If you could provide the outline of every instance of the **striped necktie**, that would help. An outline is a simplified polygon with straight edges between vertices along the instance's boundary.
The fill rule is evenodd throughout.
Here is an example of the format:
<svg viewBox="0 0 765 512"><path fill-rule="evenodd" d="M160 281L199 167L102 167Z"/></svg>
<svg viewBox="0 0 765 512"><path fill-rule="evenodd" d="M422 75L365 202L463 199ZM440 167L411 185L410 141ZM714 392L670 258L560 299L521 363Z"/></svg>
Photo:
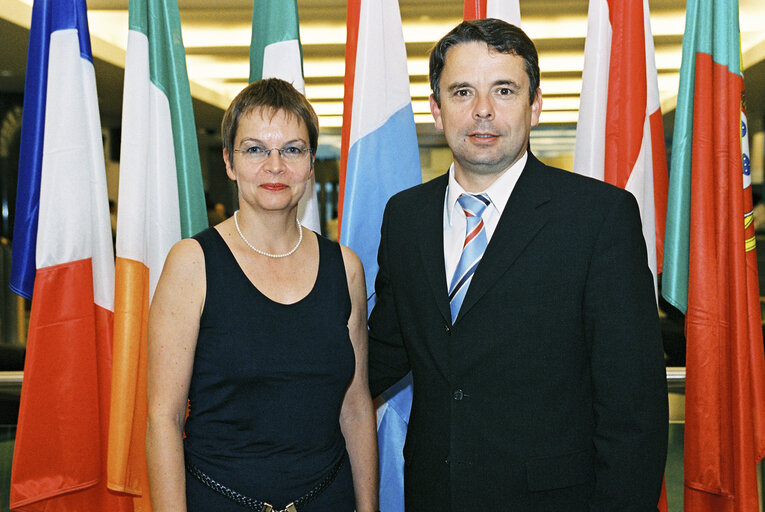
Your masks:
<svg viewBox="0 0 765 512"><path fill-rule="evenodd" d="M473 275L482 257L487 246L487 238L482 215L486 208L490 203L490 199L484 194L477 195L461 194L458 201L466 216L466 234L460 258L451 281L449 292L449 297L452 321L456 319Z"/></svg>

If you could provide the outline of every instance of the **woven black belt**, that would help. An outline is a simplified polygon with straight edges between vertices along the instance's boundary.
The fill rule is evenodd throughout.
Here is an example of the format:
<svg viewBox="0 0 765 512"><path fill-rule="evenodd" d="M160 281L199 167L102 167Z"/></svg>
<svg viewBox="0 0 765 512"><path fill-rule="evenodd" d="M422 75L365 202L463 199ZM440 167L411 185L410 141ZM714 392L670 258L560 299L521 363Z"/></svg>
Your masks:
<svg viewBox="0 0 765 512"><path fill-rule="evenodd" d="M185 466L187 470L205 486L244 507L259 512L298 512L298 507L302 507L314 499L330 485L338 473L344 462L345 457L342 457L332 468L322 481L305 494L288 505L282 510L275 509L271 504L242 494L218 482L197 467L186 458Z"/></svg>

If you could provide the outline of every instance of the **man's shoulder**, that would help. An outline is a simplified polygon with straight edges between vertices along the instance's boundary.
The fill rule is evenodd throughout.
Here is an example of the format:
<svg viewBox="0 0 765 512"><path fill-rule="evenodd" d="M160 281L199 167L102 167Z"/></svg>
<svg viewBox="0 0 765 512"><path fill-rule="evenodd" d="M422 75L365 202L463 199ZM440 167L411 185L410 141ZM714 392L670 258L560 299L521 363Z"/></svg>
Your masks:
<svg viewBox="0 0 765 512"><path fill-rule="evenodd" d="M389 201L389 207L397 207L409 205L417 205L426 200L440 197L442 200L448 183L448 174L443 174L429 181L403 190L393 195Z"/></svg>
<svg viewBox="0 0 765 512"><path fill-rule="evenodd" d="M630 196L632 195L623 189L592 177L555 167L549 166L541 162L536 170L544 175L544 179L550 186L553 190L569 199L573 199L578 197L584 200L602 199L621 200L625 199L625 195Z"/></svg>

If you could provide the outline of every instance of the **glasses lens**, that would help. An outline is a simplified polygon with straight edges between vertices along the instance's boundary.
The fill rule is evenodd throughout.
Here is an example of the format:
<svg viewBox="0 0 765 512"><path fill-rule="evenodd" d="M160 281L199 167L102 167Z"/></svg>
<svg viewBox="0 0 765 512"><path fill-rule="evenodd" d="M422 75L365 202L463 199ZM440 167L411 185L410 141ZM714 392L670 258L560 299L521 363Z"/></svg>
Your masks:
<svg viewBox="0 0 765 512"><path fill-rule="evenodd" d="M272 151L276 151L283 160L293 162L301 160L309 153L308 149L301 146L295 146L291 145L278 149L276 148L268 149L264 147L255 145L246 147L236 151L240 153L249 161L256 163L261 163L267 159Z"/></svg>
<svg viewBox="0 0 765 512"><path fill-rule="evenodd" d="M296 161L301 159L307 152L305 149L299 146L294 146L290 145L284 147L279 150L280 156L284 159L288 161Z"/></svg>
<svg viewBox="0 0 765 512"><path fill-rule="evenodd" d="M259 162L265 160L269 154L269 150L261 146L254 145L256 146L247 146L238 151L248 160L254 162Z"/></svg>

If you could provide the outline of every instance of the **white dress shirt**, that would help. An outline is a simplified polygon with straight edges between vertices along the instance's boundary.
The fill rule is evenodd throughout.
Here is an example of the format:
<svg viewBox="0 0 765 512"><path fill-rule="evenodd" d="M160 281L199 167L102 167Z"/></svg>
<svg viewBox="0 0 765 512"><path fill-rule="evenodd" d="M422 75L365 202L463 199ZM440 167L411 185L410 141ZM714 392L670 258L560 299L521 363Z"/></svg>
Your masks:
<svg viewBox="0 0 765 512"><path fill-rule="evenodd" d="M460 195L466 192L455 179L453 162L449 170L449 181L445 196L443 222L444 246L444 255L447 285L448 289L460 258L466 234L466 218L463 210L457 201ZM528 156L527 151L519 160L509 168L502 172L498 178L485 190L479 193L487 194L491 202L482 215L486 231L487 243L491 240L505 206L526 163Z"/></svg>

